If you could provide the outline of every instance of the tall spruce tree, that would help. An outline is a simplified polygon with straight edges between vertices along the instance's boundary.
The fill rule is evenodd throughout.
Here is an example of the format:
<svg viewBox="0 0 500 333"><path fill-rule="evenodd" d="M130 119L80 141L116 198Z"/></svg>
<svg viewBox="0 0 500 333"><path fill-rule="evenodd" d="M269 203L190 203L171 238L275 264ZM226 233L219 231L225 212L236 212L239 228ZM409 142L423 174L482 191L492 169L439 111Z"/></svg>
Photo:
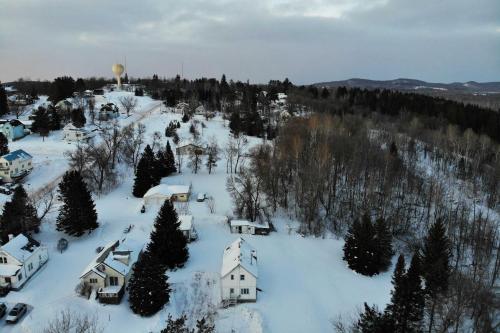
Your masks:
<svg viewBox="0 0 500 333"><path fill-rule="evenodd" d="M377 252L377 265L378 269L382 271L386 271L390 267L391 263L391 259L393 255L392 242L392 235L386 222L384 218L377 218L375 225L376 234Z"/></svg>
<svg viewBox="0 0 500 333"><path fill-rule="evenodd" d="M134 266L133 270L133 274L129 281L128 287L129 289L129 305L133 312L142 316L149 316L153 315L163 308L164 305L169 302L170 289L168 282L168 278L165 274L163 268L149 252L144 252Z"/></svg>
<svg viewBox="0 0 500 333"><path fill-rule="evenodd" d="M46 109L45 108L40 106L35 112L34 117L34 119L31 130L36 133L37 133L44 138L44 137L48 136L50 129L50 121L49 116Z"/></svg>
<svg viewBox="0 0 500 333"><path fill-rule="evenodd" d="M423 275L425 282L425 289L426 295L430 303L429 332L431 332L434 322L435 309L437 298L448 290L448 284L450 273L450 267L449 262L451 257L450 242L447 236L444 224L442 219L437 219L435 223L430 228L427 236L424 241L422 265Z"/></svg>
<svg viewBox="0 0 500 333"><path fill-rule="evenodd" d="M359 333L388 333L393 331L392 321L384 314L379 312L375 306L371 307L364 303L364 310L355 326L355 327Z"/></svg>
<svg viewBox="0 0 500 333"><path fill-rule="evenodd" d="M21 184L15 189L11 201L5 203L0 225L1 235L2 241L7 241L9 235L15 236L22 233L38 232L40 224L40 219L38 218L36 209L31 203L25 190Z"/></svg>
<svg viewBox="0 0 500 333"><path fill-rule="evenodd" d="M159 177L166 177L170 174L168 170L168 163L167 159L166 152L160 149L159 149L156 154L155 164L156 166L156 172L158 173Z"/></svg>
<svg viewBox="0 0 500 333"><path fill-rule="evenodd" d="M76 108L71 111L71 121L74 126L78 128L81 128L85 126L86 120L86 119L83 108Z"/></svg>
<svg viewBox="0 0 500 333"><path fill-rule="evenodd" d="M0 85L0 115L4 115L10 112L9 108L8 101L6 92L3 86Z"/></svg>
<svg viewBox="0 0 500 333"><path fill-rule="evenodd" d="M149 145L147 145L139 160L136 170L133 191L133 196L142 198L144 195L150 188L159 184L161 177L158 171L157 162L153 151Z"/></svg>
<svg viewBox="0 0 500 333"><path fill-rule="evenodd" d="M413 257L408 271L405 270L404 256L400 255L397 262L392 279L393 287L391 301L386 308L385 313L386 317L391 320L395 333L414 332L420 332L424 306L424 295L422 286L420 257L417 250Z"/></svg>
<svg viewBox="0 0 500 333"><path fill-rule="evenodd" d="M366 213L362 218L361 224L358 220L353 223L346 236L344 248L344 260L347 261L349 268L363 275L371 276L378 273L379 271L377 263L378 253L374 227L369 216Z"/></svg>
<svg viewBox="0 0 500 333"><path fill-rule="evenodd" d="M86 232L90 232L98 227L97 217L97 213L95 209L95 205L86 184L78 171L72 170L66 172L62 180L59 185L59 198L63 203L60 209L57 219L57 230L62 231L73 236L81 236Z"/></svg>
<svg viewBox="0 0 500 333"><path fill-rule="evenodd" d="M173 173L177 172L175 158L169 142L168 140L167 143L165 153L166 158L167 162L167 167L169 174L173 174Z"/></svg>
<svg viewBox="0 0 500 333"><path fill-rule="evenodd" d="M166 200L160 209L155 221L153 230L150 237L150 242L147 247L148 252L154 257L166 268L170 269L178 267L182 267L189 257L186 238L179 228L180 222L172 202Z"/></svg>
<svg viewBox="0 0 500 333"><path fill-rule="evenodd" d="M9 153L8 140L4 134L2 133L0 133L0 156L2 156Z"/></svg>
<svg viewBox="0 0 500 333"><path fill-rule="evenodd" d="M49 106L48 109L49 119L50 117L49 123L49 127L51 131L60 130L61 128L61 117L56 108L52 106Z"/></svg>

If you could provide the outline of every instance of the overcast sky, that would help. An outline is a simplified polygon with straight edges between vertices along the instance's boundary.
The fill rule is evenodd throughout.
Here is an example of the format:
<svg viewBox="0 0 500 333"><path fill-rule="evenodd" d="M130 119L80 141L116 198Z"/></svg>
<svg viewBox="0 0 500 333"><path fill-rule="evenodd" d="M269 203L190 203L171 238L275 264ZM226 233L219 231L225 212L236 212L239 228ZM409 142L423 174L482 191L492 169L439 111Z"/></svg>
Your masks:
<svg viewBox="0 0 500 333"><path fill-rule="evenodd" d="M500 81L500 0L232 0L115 0L0 0L0 80L5 82L19 78L50 79L61 75L84 76L112 76L111 63L127 61L127 70L130 76L151 76L154 72L161 76L171 77L180 72L183 63L185 77L220 77L223 72L230 78L260 82L288 77L295 83L309 83L358 77L376 79L407 77L436 82L469 81Z"/></svg>

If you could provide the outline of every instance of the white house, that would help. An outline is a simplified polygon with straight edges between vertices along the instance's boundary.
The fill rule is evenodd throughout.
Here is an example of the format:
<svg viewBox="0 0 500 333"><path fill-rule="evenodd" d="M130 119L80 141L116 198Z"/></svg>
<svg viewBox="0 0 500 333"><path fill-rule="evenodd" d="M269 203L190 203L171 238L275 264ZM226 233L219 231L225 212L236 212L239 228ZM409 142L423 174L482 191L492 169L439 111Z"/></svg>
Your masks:
<svg viewBox="0 0 500 333"><path fill-rule="evenodd" d="M184 102L179 102L175 107L174 112L177 113L183 114L187 110L189 110L189 104Z"/></svg>
<svg viewBox="0 0 500 333"><path fill-rule="evenodd" d="M180 224L179 228L189 242L197 239L197 235L196 231L194 227L194 219L192 215L180 215L178 216L180 223Z"/></svg>
<svg viewBox="0 0 500 333"><path fill-rule="evenodd" d="M257 256L257 252L241 237L225 248L223 255L221 274L221 293L223 304L229 305L239 302L255 302L257 299L257 281L258 277Z"/></svg>
<svg viewBox="0 0 500 333"><path fill-rule="evenodd" d="M179 142L176 147L176 154L179 155L190 155L192 151L196 150L200 150L200 154L205 154L206 144L199 142L195 142L191 140L185 140L180 142Z"/></svg>
<svg viewBox="0 0 500 333"><path fill-rule="evenodd" d="M9 288L15 290L19 290L29 279L36 272L48 261L48 251L46 247L42 246L36 241L22 234L19 234L0 247L0 287Z"/></svg>
<svg viewBox="0 0 500 333"><path fill-rule="evenodd" d="M84 286L90 292L95 291L100 302L114 304L119 304L124 293L126 285L131 274L133 266L142 252L145 243L130 239L126 239L121 242L117 240L107 244L81 274L80 279Z"/></svg>
<svg viewBox="0 0 500 333"><path fill-rule="evenodd" d="M5 182L11 182L14 180L22 178L28 174L33 169L32 160L32 156L23 150L19 149L9 153L0 157L0 175L1 179Z"/></svg>
<svg viewBox="0 0 500 333"><path fill-rule="evenodd" d="M174 185L160 184L153 187L147 191L143 197L144 203L146 205L159 205L163 204L165 200L168 200L184 202L188 201L191 189L191 186L187 185Z"/></svg>
<svg viewBox="0 0 500 333"><path fill-rule="evenodd" d="M269 223L267 222L260 223L256 222L252 222L247 220L232 220L228 223L230 223L230 229L232 233L247 234L269 234L270 230Z"/></svg>
<svg viewBox="0 0 500 333"><path fill-rule="evenodd" d="M89 130L85 128L79 128L75 126L71 123L68 123L63 129L63 139L66 141L71 142L75 142L87 140L94 136L95 136L95 132Z"/></svg>

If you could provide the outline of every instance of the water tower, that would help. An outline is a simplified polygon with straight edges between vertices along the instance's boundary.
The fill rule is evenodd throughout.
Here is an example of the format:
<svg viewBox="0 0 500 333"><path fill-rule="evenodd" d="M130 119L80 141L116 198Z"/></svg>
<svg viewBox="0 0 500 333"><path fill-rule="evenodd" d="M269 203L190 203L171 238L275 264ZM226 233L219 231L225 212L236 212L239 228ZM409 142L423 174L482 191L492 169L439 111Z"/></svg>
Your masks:
<svg viewBox="0 0 500 333"><path fill-rule="evenodd" d="M123 74L124 70L124 66L121 64L113 64L112 69L112 70L115 75L117 82L117 88L120 89L121 89L121 75Z"/></svg>

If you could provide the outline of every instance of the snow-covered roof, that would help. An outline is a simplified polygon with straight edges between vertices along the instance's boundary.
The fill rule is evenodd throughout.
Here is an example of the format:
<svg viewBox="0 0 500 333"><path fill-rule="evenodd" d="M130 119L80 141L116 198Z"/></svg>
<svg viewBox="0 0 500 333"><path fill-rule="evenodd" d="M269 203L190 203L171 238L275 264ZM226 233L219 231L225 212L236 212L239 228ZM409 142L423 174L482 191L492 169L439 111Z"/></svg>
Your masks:
<svg viewBox="0 0 500 333"><path fill-rule="evenodd" d="M2 156L2 158L3 158L8 161L12 161L18 159L31 159L32 157L32 156L21 149L19 149Z"/></svg>
<svg viewBox="0 0 500 333"><path fill-rule="evenodd" d="M89 131L85 128L79 128L75 126L71 123L66 124L63 129L65 131L74 131L87 132Z"/></svg>
<svg viewBox="0 0 500 333"><path fill-rule="evenodd" d="M22 263L26 259L32 255L33 249L30 245L34 245L30 241L24 234L20 234L15 237L2 246L2 250L4 251L17 260Z"/></svg>
<svg viewBox="0 0 500 333"><path fill-rule="evenodd" d="M258 276L257 259L257 255L256 250L247 243L244 239L240 237L232 243L224 250L222 266L221 271L221 277L225 276L235 269L236 267L240 266L242 267L257 278Z"/></svg>
<svg viewBox="0 0 500 333"><path fill-rule="evenodd" d="M162 196L169 197L174 194L180 194L189 193L190 189L190 186L186 185L174 185L160 184L151 188L145 193L144 198L146 198L159 195Z"/></svg>
<svg viewBox="0 0 500 333"><path fill-rule="evenodd" d="M191 139L184 139L186 140L182 140L175 146L178 148L180 148L192 145L198 147L203 148L205 145L205 143L197 141L195 141Z"/></svg>
<svg viewBox="0 0 500 333"><path fill-rule="evenodd" d="M269 226L268 222L264 221L263 223L253 222L246 220L231 220L230 222L231 226L253 226L259 228L269 228Z"/></svg>
<svg viewBox="0 0 500 333"><path fill-rule="evenodd" d="M193 216L191 215L180 215L178 216L180 223L179 229L182 231L188 231L192 229L193 221Z"/></svg>
<svg viewBox="0 0 500 333"><path fill-rule="evenodd" d="M121 242L119 241L113 241L107 244L81 274L80 277L84 276L91 272L93 272L104 278L106 277L106 273L99 269L99 265L103 264L111 268L122 275L126 276L136 261L144 246L144 243L131 238L128 238ZM127 264L123 262L124 260Z"/></svg>

